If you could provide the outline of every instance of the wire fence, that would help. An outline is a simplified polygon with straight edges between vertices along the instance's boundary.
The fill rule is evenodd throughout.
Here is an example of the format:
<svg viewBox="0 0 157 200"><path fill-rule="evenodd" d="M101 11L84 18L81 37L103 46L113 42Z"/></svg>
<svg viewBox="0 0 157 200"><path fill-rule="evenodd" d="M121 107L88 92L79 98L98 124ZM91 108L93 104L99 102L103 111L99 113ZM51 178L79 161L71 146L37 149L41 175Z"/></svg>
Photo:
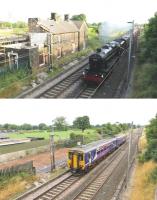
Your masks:
<svg viewBox="0 0 157 200"><path fill-rule="evenodd" d="M2 169L0 169L0 176L5 176L3 177L7 176L11 176L17 174L21 172L27 172L33 174L35 174L35 167L33 165L33 161L30 161L22 164L20 164L13 166Z"/></svg>

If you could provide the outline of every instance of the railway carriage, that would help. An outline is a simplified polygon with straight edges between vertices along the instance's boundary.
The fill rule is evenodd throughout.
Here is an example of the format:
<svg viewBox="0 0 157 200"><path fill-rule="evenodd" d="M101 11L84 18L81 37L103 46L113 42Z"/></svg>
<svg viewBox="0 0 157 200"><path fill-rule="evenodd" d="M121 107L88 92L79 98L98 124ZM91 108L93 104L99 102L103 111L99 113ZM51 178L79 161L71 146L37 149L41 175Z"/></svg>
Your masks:
<svg viewBox="0 0 157 200"><path fill-rule="evenodd" d="M121 136L106 140L100 140L89 144L74 148L71 148L68 152L68 166L70 169L72 173L76 173L87 172L90 168L91 166L96 165L96 163L106 156L114 151L121 145L126 141L126 136L122 135Z"/></svg>

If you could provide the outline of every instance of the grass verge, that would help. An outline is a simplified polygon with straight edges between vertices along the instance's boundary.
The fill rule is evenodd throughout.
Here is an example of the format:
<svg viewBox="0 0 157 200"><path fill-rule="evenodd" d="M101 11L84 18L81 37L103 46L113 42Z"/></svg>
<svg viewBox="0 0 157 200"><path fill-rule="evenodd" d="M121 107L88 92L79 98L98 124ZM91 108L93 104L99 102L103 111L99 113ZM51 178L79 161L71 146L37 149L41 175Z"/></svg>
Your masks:
<svg viewBox="0 0 157 200"><path fill-rule="evenodd" d="M33 175L31 175L27 173L18 173L20 174L10 177L0 177L0 200L7 200L12 199L19 194L19 195L26 190L26 187L31 184L38 179L37 178L37 177Z"/></svg>
<svg viewBox="0 0 157 200"><path fill-rule="evenodd" d="M151 175L152 177L152 172L156 169L157 165L156 163L152 161L147 161L149 162L145 162L142 164L138 162L136 166L134 178L133 183L131 189L131 194L129 200L153 200L154 198L155 191L156 187L156 183L153 181L152 180ZM146 146L147 148L147 144L146 140L145 135L143 135L140 140L139 148L141 153L142 152L145 151Z"/></svg>

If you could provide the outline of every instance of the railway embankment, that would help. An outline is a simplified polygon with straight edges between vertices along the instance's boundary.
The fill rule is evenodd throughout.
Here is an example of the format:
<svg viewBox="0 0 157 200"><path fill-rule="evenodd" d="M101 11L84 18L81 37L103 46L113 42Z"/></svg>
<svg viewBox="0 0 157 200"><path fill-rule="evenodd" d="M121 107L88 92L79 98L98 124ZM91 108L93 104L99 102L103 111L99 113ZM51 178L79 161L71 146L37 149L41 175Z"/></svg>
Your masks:
<svg viewBox="0 0 157 200"><path fill-rule="evenodd" d="M141 200L153 200L155 197L156 183L153 181L152 180L151 176L152 172L156 169L157 165L156 163L150 160L143 163L139 162L138 158L137 157L135 165L133 168L132 172L132 176L129 182L128 187L126 191L123 195L123 196L122 200L139 200L139 196ZM140 154L145 151L146 151L147 143L146 139L145 134L143 134L139 142L139 152Z"/></svg>

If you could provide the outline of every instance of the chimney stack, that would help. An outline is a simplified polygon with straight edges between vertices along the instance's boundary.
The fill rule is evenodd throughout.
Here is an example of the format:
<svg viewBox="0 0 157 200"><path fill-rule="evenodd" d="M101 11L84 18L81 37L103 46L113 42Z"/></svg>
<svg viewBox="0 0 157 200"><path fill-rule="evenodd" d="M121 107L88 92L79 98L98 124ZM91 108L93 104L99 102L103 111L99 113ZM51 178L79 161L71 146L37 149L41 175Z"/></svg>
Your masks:
<svg viewBox="0 0 157 200"><path fill-rule="evenodd" d="M57 14L55 13L51 13L51 20L52 20L56 21L57 19Z"/></svg>
<svg viewBox="0 0 157 200"><path fill-rule="evenodd" d="M69 21L69 14L65 14L64 17L64 21Z"/></svg>

